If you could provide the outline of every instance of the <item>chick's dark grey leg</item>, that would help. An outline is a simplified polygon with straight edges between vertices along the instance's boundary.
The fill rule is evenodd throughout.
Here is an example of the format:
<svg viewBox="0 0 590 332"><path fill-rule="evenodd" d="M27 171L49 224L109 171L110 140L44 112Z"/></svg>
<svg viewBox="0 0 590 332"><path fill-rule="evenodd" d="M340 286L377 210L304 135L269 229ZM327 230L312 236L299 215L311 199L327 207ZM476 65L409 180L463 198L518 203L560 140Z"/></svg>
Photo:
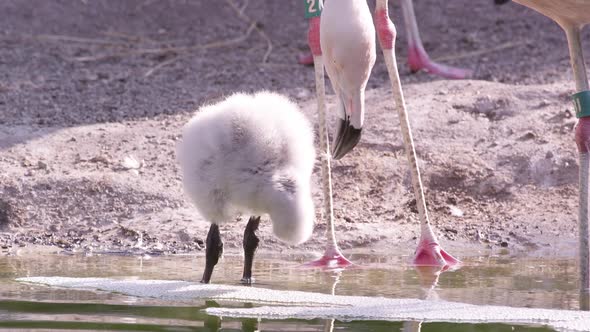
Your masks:
<svg viewBox="0 0 590 332"><path fill-rule="evenodd" d="M223 245L220 234L219 227L217 224L211 224L207 237L206 242L206 263L204 272L202 278L201 283L209 283L214 268L217 263L223 252Z"/></svg>
<svg viewBox="0 0 590 332"><path fill-rule="evenodd" d="M240 283L246 284L250 284L254 282L254 280L252 277L252 269L254 254L257 248L260 241L256 234L256 232L258 229L260 221L260 216L256 217L252 217L251 216L244 232L243 246L244 250L244 265L243 276Z"/></svg>

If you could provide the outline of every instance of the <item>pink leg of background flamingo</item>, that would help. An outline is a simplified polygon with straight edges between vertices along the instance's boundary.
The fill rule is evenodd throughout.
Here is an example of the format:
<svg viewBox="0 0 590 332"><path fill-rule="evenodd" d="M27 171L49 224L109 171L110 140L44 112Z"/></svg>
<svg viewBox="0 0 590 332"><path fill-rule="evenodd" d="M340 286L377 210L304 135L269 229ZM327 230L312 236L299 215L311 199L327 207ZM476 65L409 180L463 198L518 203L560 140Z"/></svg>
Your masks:
<svg viewBox="0 0 590 332"><path fill-rule="evenodd" d="M462 79L470 77L473 74L471 70L454 67L438 63L430 59L422 43L413 6L413 0L401 0L401 7L405 21L405 25L408 41L408 64L412 72L424 70L430 73L444 78L455 79Z"/></svg>

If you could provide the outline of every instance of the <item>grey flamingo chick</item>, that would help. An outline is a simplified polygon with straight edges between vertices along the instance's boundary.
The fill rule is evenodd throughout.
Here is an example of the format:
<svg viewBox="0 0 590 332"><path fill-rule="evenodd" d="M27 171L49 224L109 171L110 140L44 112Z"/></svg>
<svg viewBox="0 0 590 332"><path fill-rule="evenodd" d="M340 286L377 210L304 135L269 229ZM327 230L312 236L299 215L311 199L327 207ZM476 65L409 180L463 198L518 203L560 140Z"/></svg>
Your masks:
<svg viewBox="0 0 590 332"><path fill-rule="evenodd" d="M315 157L315 151L312 126L295 104L285 97L272 92L262 92L252 95L237 93L218 103L202 107L184 128L182 141L178 147L178 159L180 163L185 191L202 216L211 222L206 241L206 264L201 282L209 283L214 268L224 250L218 224L234 222L237 216L247 213L251 215L244 233L243 247L245 256L242 283L251 283L253 258L260 239L256 235L261 215L268 214L272 222L274 234L282 240L291 244L299 244L307 240L312 234L315 216L311 190L311 178Z"/></svg>

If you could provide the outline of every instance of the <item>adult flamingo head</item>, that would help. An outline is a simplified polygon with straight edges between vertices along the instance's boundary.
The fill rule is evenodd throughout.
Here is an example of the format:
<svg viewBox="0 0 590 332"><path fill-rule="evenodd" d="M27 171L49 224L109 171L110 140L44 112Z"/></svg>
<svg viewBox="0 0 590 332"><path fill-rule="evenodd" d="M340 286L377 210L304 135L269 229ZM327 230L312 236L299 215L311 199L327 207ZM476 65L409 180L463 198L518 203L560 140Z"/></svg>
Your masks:
<svg viewBox="0 0 590 332"><path fill-rule="evenodd" d="M325 59L325 67L337 97L339 119L333 144L332 155L334 159L340 159L356 146L360 139L364 120L364 92L376 57L375 30L370 10L365 0L342 1L327 1L324 6L320 26L320 42L323 55Z"/></svg>

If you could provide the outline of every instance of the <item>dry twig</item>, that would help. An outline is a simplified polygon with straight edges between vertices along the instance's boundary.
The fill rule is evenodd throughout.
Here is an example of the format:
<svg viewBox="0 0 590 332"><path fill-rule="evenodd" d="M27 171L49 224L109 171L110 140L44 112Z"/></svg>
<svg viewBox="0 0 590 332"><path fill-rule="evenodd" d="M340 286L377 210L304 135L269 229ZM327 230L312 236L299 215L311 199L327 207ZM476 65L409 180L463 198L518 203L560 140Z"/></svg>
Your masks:
<svg viewBox="0 0 590 332"><path fill-rule="evenodd" d="M116 45L121 46L130 45L133 43L127 42L110 40L102 39L88 38L71 36L61 35L51 35L44 34L40 35L32 35L27 37L40 40L59 41L71 42L91 44L108 45Z"/></svg>
<svg viewBox="0 0 590 332"><path fill-rule="evenodd" d="M110 58L134 55L179 53L197 50L201 50L224 47L242 42L248 38L256 27L254 22L244 34L235 38L227 40L217 41L201 45L173 47L138 49L112 54L107 54L92 56L85 56L70 58L73 60L81 62L96 61Z"/></svg>
<svg viewBox="0 0 590 332"><path fill-rule="evenodd" d="M127 56L153 54L160 55L170 53L185 53L196 50L204 50L225 47L243 42L248 38L254 29L266 42L266 51L262 60L262 64L267 64L270 55L273 49L273 44L271 40L257 22L244 13L250 1L246 0L240 9L234 0L225 0L235 12L239 18L249 24L247 30L241 35L231 39L211 42L204 44L189 46L145 48L133 49L106 54L73 57L68 59L80 62L87 62L96 61ZM125 34L113 32L107 32L104 34L118 37L125 40L115 40L88 38L60 35L42 35L30 36L31 38L43 40L81 43L102 45L107 46L133 46L146 41L144 37L130 36ZM184 57L177 55L170 59L159 63L145 72L144 77L149 77L156 71ZM155 43L165 43L170 44L170 41L163 42L153 41L148 39L148 41ZM141 5L151 4L151 0L148 0Z"/></svg>
<svg viewBox="0 0 590 332"><path fill-rule="evenodd" d="M473 57L478 57L482 55L491 53L510 48L525 45L529 43L529 40L520 40L522 41L508 42L504 43L491 48L484 49L457 55L452 55L440 57L433 59L435 61L444 61L461 59Z"/></svg>
<svg viewBox="0 0 590 332"><path fill-rule="evenodd" d="M165 61L161 62L155 66L146 71L143 76L146 78L150 76L156 71L168 65L173 63L178 60L187 56L188 55L183 55L181 56L176 56Z"/></svg>
<svg viewBox="0 0 590 332"><path fill-rule="evenodd" d="M146 41L150 43L156 43L156 42L148 38L141 36L137 36L110 30L102 32L103 35L117 38L125 40L128 40L129 42L138 43L144 41Z"/></svg>
<svg viewBox="0 0 590 332"><path fill-rule="evenodd" d="M253 20L248 16L244 12L248 4L248 0L246 0L242 8L238 8L237 4L232 0L225 0L232 8L242 20L251 24L255 24L257 32L267 43L267 49L262 59L262 63L266 63L272 51L273 47L272 41L264 31L264 30L259 27L257 22Z"/></svg>

